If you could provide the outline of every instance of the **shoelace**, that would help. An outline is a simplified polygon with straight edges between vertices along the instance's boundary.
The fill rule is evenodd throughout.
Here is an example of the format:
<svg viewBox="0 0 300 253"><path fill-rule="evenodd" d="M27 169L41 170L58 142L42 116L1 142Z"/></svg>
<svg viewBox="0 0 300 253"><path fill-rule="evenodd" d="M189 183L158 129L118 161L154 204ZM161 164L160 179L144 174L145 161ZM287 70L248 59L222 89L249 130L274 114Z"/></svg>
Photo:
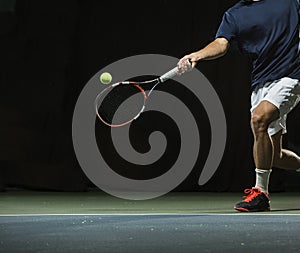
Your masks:
<svg viewBox="0 0 300 253"><path fill-rule="evenodd" d="M247 195L243 197L245 199L242 201L246 202L250 202L251 201L261 193L259 189L255 188L250 188L252 189L245 189L244 191L245 195L246 193Z"/></svg>

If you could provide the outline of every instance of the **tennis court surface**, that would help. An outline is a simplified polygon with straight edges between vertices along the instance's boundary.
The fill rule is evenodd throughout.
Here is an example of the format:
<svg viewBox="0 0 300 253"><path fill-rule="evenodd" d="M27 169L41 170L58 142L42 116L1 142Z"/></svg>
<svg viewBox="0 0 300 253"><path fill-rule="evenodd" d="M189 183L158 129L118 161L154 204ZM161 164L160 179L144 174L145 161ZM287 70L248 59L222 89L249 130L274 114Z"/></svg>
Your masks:
<svg viewBox="0 0 300 253"><path fill-rule="evenodd" d="M237 193L171 193L156 199L144 201L133 201L118 199L99 192L74 193L28 192L13 191L0 193L0 252L149 252L300 252L300 193L280 193L272 194L271 212L250 214L237 212L232 209L234 203L241 199L241 194Z"/></svg>

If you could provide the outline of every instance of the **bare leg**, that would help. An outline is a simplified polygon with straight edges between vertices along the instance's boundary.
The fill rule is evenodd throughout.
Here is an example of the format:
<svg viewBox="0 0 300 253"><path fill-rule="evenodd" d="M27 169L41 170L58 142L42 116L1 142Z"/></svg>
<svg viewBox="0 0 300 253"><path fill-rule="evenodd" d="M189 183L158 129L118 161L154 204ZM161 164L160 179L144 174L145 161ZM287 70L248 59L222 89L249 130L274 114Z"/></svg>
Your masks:
<svg viewBox="0 0 300 253"><path fill-rule="evenodd" d="M273 144L271 139L268 133L268 125L279 117L279 111L274 105L267 101L262 101L255 109L252 114L251 125L254 137L254 143L253 152L256 168L265 170L269 170L273 167L274 149Z"/></svg>
<svg viewBox="0 0 300 253"><path fill-rule="evenodd" d="M296 170L300 168L300 157L296 154L290 150L282 149L282 133L280 132L271 137L273 143L274 149L274 159L273 166L279 168L289 170Z"/></svg>

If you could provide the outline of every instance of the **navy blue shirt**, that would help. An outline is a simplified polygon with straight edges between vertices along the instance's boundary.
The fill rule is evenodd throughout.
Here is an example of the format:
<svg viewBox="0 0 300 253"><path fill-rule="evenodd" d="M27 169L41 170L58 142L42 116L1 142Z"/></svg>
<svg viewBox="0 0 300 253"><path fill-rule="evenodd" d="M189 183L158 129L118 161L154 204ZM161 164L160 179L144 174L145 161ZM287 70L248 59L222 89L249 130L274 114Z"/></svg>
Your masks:
<svg viewBox="0 0 300 253"><path fill-rule="evenodd" d="M218 38L223 37L229 41L236 40L241 51L247 55L251 60L253 65L252 78L252 85L269 81L273 81L284 77L288 77L300 80L300 63L299 14L300 13L299 0L263 0L257 1L243 0L225 12L222 22L215 37Z"/></svg>

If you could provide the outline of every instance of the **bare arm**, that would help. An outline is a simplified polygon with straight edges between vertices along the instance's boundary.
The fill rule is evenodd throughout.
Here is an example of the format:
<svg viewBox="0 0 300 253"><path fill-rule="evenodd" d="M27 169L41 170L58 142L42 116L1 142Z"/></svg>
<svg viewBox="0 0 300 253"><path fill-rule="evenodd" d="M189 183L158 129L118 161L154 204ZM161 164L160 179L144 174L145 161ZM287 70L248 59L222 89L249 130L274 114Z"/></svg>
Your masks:
<svg viewBox="0 0 300 253"><path fill-rule="evenodd" d="M223 38L217 38L212 42L202 49L200 50L185 56L178 62L178 66L180 70L180 73L184 73L188 68L189 63L188 62L192 63L192 67L194 67L198 61L205 60L211 60L216 59L226 54L228 50L229 46L229 43L227 39Z"/></svg>

